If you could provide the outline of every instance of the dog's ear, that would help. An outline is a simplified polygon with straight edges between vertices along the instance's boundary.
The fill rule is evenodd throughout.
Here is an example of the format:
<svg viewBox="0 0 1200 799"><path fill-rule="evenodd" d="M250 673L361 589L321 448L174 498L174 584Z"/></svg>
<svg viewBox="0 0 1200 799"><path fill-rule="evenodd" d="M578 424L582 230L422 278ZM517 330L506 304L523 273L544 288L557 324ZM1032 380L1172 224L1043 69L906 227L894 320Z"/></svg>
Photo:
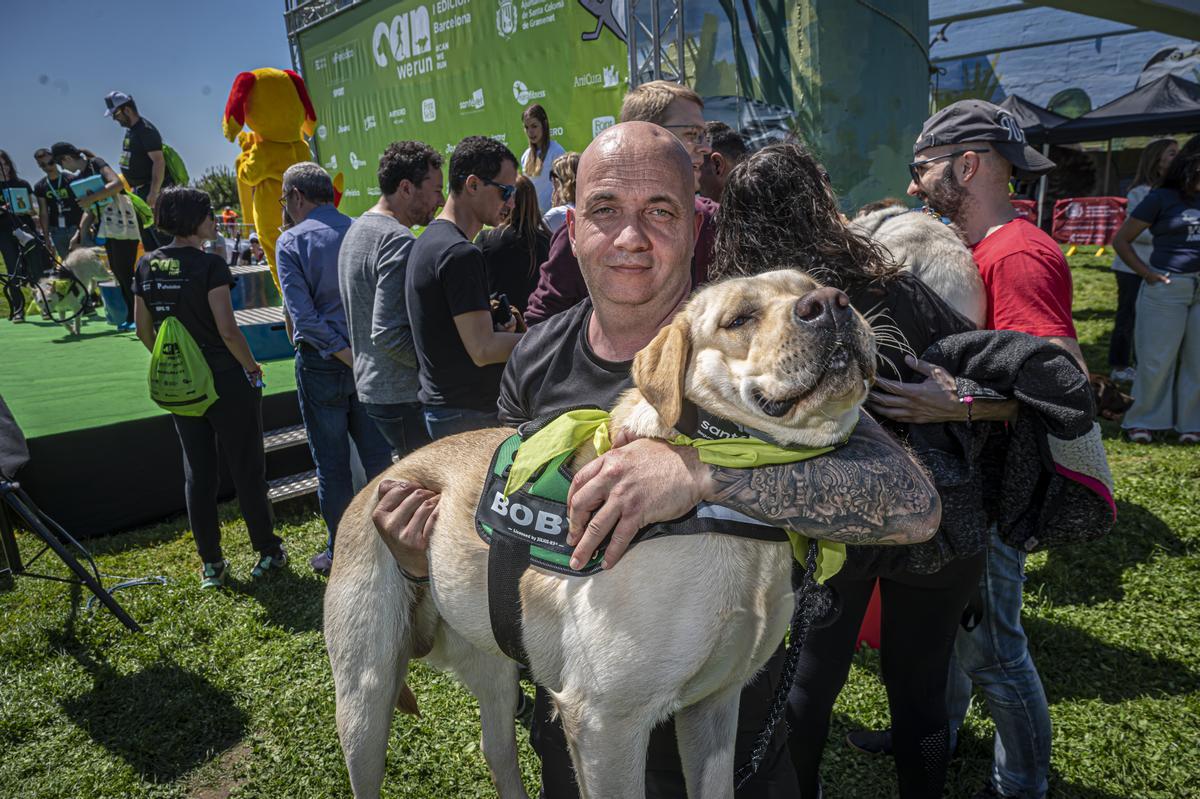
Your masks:
<svg viewBox="0 0 1200 799"><path fill-rule="evenodd" d="M657 411L664 424L672 428L681 417L684 394L684 382L691 349L691 339L688 325L682 313L677 315L674 321L659 331L651 343L635 356L632 371L635 384L645 398Z"/></svg>

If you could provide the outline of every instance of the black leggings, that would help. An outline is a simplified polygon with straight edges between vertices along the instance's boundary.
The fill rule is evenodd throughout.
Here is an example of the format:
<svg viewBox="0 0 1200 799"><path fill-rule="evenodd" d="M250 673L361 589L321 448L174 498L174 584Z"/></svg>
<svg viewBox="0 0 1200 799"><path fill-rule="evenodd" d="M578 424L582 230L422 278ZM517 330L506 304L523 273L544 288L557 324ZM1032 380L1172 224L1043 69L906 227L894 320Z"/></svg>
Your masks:
<svg viewBox="0 0 1200 799"><path fill-rule="evenodd" d="M973 557L955 561L937 573L926 575L902 573L881 576L881 666L892 718L892 736L899 786L898 795L907 799L936 799L941 796L949 757L946 686L949 662L962 612L979 583L985 560L985 552ZM817 798L820 760L828 734L832 707L848 675L858 632L875 583L875 576L861 578L836 575L828 583L840 595L841 613L830 626L811 630L803 647L789 699L788 718L792 731L789 743L803 798Z"/></svg>
<svg viewBox="0 0 1200 799"><path fill-rule="evenodd" d="M261 554L277 554L283 541L273 532L273 516L267 493L261 412L262 389L252 387L241 368L213 372L214 386L219 397L201 417L172 416L183 450L187 509L199 555L204 563L215 563L222 559L217 507L219 484L218 446L232 477L239 503L254 549Z"/></svg>
<svg viewBox="0 0 1200 799"><path fill-rule="evenodd" d="M138 240L109 239L105 240L104 246L108 259L110 268L117 281L127 308L126 322L132 323L134 319L134 296L132 292L132 284L137 255Z"/></svg>

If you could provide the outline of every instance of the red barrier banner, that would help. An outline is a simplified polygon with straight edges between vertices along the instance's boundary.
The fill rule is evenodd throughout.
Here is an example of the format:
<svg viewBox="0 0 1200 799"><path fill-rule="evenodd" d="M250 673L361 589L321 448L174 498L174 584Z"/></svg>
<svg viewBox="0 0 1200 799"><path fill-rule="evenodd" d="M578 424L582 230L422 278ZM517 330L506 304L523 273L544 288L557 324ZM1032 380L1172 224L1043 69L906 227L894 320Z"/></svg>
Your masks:
<svg viewBox="0 0 1200 799"><path fill-rule="evenodd" d="M1108 246L1125 219L1127 199L1119 197L1087 197L1056 200L1053 213L1052 237L1062 243Z"/></svg>
<svg viewBox="0 0 1200 799"><path fill-rule="evenodd" d="M1033 224L1037 225L1037 206L1035 200L1019 199L1012 199L1010 202L1018 218L1022 218Z"/></svg>

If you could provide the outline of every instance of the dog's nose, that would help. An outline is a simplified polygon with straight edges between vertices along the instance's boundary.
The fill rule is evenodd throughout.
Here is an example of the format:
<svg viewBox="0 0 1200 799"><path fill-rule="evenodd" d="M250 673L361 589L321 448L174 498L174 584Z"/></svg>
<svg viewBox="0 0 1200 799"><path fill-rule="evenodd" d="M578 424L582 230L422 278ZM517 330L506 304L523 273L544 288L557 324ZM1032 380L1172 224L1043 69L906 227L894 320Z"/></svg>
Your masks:
<svg viewBox="0 0 1200 799"><path fill-rule="evenodd" d="M850 314L850 302L848 296L840 290L830 287L823 287L810 292L795 302L794 311L796 319L802 323L822 328L835 328L839 323L843 323Z"/></svg>

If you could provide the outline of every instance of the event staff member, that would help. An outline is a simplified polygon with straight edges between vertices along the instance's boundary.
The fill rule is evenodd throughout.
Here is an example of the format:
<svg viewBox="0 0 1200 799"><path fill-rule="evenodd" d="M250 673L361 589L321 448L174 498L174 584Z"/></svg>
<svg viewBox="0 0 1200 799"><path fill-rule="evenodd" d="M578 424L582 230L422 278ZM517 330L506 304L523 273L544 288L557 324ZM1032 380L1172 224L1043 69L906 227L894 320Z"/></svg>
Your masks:
<svg viewBox="0 0 1200 799"><path fill-rule="evenodd" d="M429 442L418 397L419 382L415 347L406 304L405 283L409 257L415 240L411 227L428 225L443 202L442 156L423 142L400 141L391 143L381 156L377 175L381 198L352 224L343 241L338 260L339 287L346 314L353 354L355 386L364 409L396 452L402 455Z"/></svg>
<svg viewBox="0 0 1200 799"><path fill-rule="evenodd" d="M79 244L89 245L93 236L102 237L109 266L117 282L126 306L126 319L116 326L119 331L130 331L134 329L134 298L132 290L133 276L137 255L140 229L128 197L124 197L124 187L118 175L104 160L67 142L56 142L51 149L54 159L61 166L76 173L74 180L81 180L93 176L100 176L104 184L100 190L88 194L78 201L84 212L80 223Z"/></svg>
<svg viewBox="0 0 1200 799"><path fill-rule="evenodd" d="M328 173L316 163L306 162L291 165L283 174L282 206L293 223L278 239L276 260L284 303L293 334L297 395L318 480L318 501L327 529L327 547L309 561L314 571L327 576L332 564L337 526L354 495L350 445L352 438L368 481L392 464L390 448L362 406L355 387L349 332L338 284L339 250L352 221L334 208L334 186Z"/></svg>
<svg viewBox="0 0 1200 799"><path fill-rule="evenodd" d="M1144 444L1152 442L1152 431L1177 430L1180 444L1200 444L1200 135L1189 141L1170 164L1159 188L1150 191L1131 213L1113 241L1118 254L1144 281L1137 298L1135 339L1138 367L1132 390L1134 402L1125 415L1122 425L1131 441ZM1131 244L1146 229L1153 234L1153 249L1148 264Z"/></svg>
<svg viewBox="0 0 1200 799"><path fill-rule="evenodd" d="M1039 228L1014 215L1007 186L1015 171L1021 178L1033 178L1052 170L1055 165L1026 143L1022 130L1008 112L985 101L966 100L953 103L927 120L915 144L908 194L923 199L930 208L954 222L971 248L988 297L987 329L1015 330L1039 336L1068 350L1086 374L1071 315L1072 287L1070 270L1059 246ZM957 733L969 705L972 682L983 690L996 726L994 767L980 796L1043 797L1048 789L1051 729L1047 700L1020 621L1026 554L1002 542L994 527L978 598L981 621L972 631L958 631L948 693L952 740ZM966 421L984 409L990 419L1015 418L1017 401L966 404L959 401L953 375L934 367L927 381L917 384L885 383L872 392L869 408L898 422L919 423Z"/></svg>
<svg viewBox="0 0 1200 799"><path fill-rule="evenodd" d="M22 245L16 234L18 230L31 235L38 234L37 219L34 210L33 186L18 176L12 161L7 152L0 150L0 255L3 259L7 273L12 276L19 275L32 279L40 278L44 268L43 254L40 247L33 245ZM17 323L25 322L25 300L20 288L12 282L6 282L5 293L8 306L8 320Z"/></svg>
<svg viewBox="0 0 1200 799"><path fill-rule="evenodd" d="M665 128L673 134L685 148L693 167L694 190L698 192L701 167L711 151L703 117L703 99L688 87L673 82L660 80L644 83L627 93L623 101L620 118L622 122L635 121L651 122ZM530 298L525 316L528 324L532 325L570 308L587 296L587 288L564 226L551 239L549 259L542 265L537 286ZM711 257L716 203L697 195L694 199L696 211L703 217L692 263L693 284L698 285L706 280Z"/></svg>
<svg viewBox="0 0 1200 799"><path fill-rule="evenodd" d="M409 256L406 280L406 301L419 364L420 397L427 433L434 439L468 430L496 425L495 407L503 367L518 339L515 316L503 327L494 324L483 253L471 242L485 224L496 226L512 207L518 168L515 157L502 143L484 136L468 136L456 146L450 160L449 195L442 211L418 238Z"/></svg>
<svg viewBox="0 0 1200 799"><path fill-rule="evenodd" d="M533 183L523 175L517 178L514 206L499 226L481 232L476 241L484 256L490 293L494 296L503 293L513 307L524 313L528 299L538 279L538 267L548 257L550 234L542 219Z"/></svg>
<svg viewBox="0 0 1200 799"><path fill-rule="evenodd" d="M565 154L564 148L551 138L550 127L546 111L540 104L532 104L523 111L522 121L529 143L520 160L522 174L531 180L535 188L540 216L553 206L552 197L553 187L550 175L552 167L557 158Z"/></svg>
<svg viewBox="0 0 1200 799"><path fill-rule="evenodd" d="M156 127L140 115L135 100L129 95L120 91L114 91L105 96L106 116L110 116L127 131L123 140L120 164L122 174L130 189L153 209L161 190L174 184L166 168L162 137ZM154 228L142 230L142 241L147 252L160 244Z"/></svg>
<svg viewBox="0 0 1200 799"><path fill-rule="evenodd" d="M234 318L230 292L233 281L228 265L218 256L203 252L203 243L213 237L216 225L209 196L198 189L178 187L164 191L154 213L162 230L175 238L165 247L146 253L138 263L134 284L137 337L153 353L157 328L167 316L175 316L196 342L211 370L218 399L199 417L171 414L184 454L185 492L189 521L201 560L201 589L224 586L229 568L222 554L217 502L220 479L218 451L230 472L250 539L259 556L250 574L256 580L285 567L288 559L281 539L274 533L272 509L267 494L261 410L262 372Z"/></svg>
<svg viewBox="0 0 1200 799"><path fill-rule="evenodd" d="M705 125L712 151L702 164L699 180L699 194L717 203L721 202L722 193L731 172L746 156L748 151L745 139L742 135L725 123L717 121L711 121Z"/></svg>
<svg viewBox="0 0 1200 799"><path fill-rule="evenodd" d="M505 371L499 405L501 422L518 424L584 405L610 406L632 385L631 360L673 316L692 291L691 256L700 219L692 202L694 182L685 150L662 129L642 123L616 125L598 135L581 157L576 210L568 222L591 292L578 306L531 330L516 349ZM694 450L643 438L613 449L588 467L591 478L572 482L571 540L578 544L575 555L585 561L620 519L606 554L607 567L617 568L629 534L642 526L679 517L707 499L771 524L834 540L887 540L903 544L925 539L938 524L940 509L934 488L919 467L869 419L863 418L848 442L831 455L783 466L742 469L705 466ZM373 519L402 569L415 576L427 575L428 522L438 498L416 484L384 483ZM542 795L548 799L574 799L578 792L561 727L551 716L549 696L539 687L531 741L542 761ZM742 690L735 758L739 766L748 760L764 724L780 675L782 648L759 677ZM685 789L673 727L663 723L650 736L647 764L647 797L684 797ZM781 722L756 774L737 794L745 799L776 799L798 795ZM833 483L845 487L844 503L814 502L814 492ZM646 268L633 273L607 266L615 259L635 259Z"/></svg>
<svg viewBox="0 0 1200 799"><path fill-rule="evenodd" d="M44 177L34 184L33 193L38 199L39 219L41 228L51 239L59 257L65 257L69 248L69 244L79 227L83 212L69 186L70 182L76 178L62 173L49 149L41 148L34 155L37 164L45 173Z"/></svg>

